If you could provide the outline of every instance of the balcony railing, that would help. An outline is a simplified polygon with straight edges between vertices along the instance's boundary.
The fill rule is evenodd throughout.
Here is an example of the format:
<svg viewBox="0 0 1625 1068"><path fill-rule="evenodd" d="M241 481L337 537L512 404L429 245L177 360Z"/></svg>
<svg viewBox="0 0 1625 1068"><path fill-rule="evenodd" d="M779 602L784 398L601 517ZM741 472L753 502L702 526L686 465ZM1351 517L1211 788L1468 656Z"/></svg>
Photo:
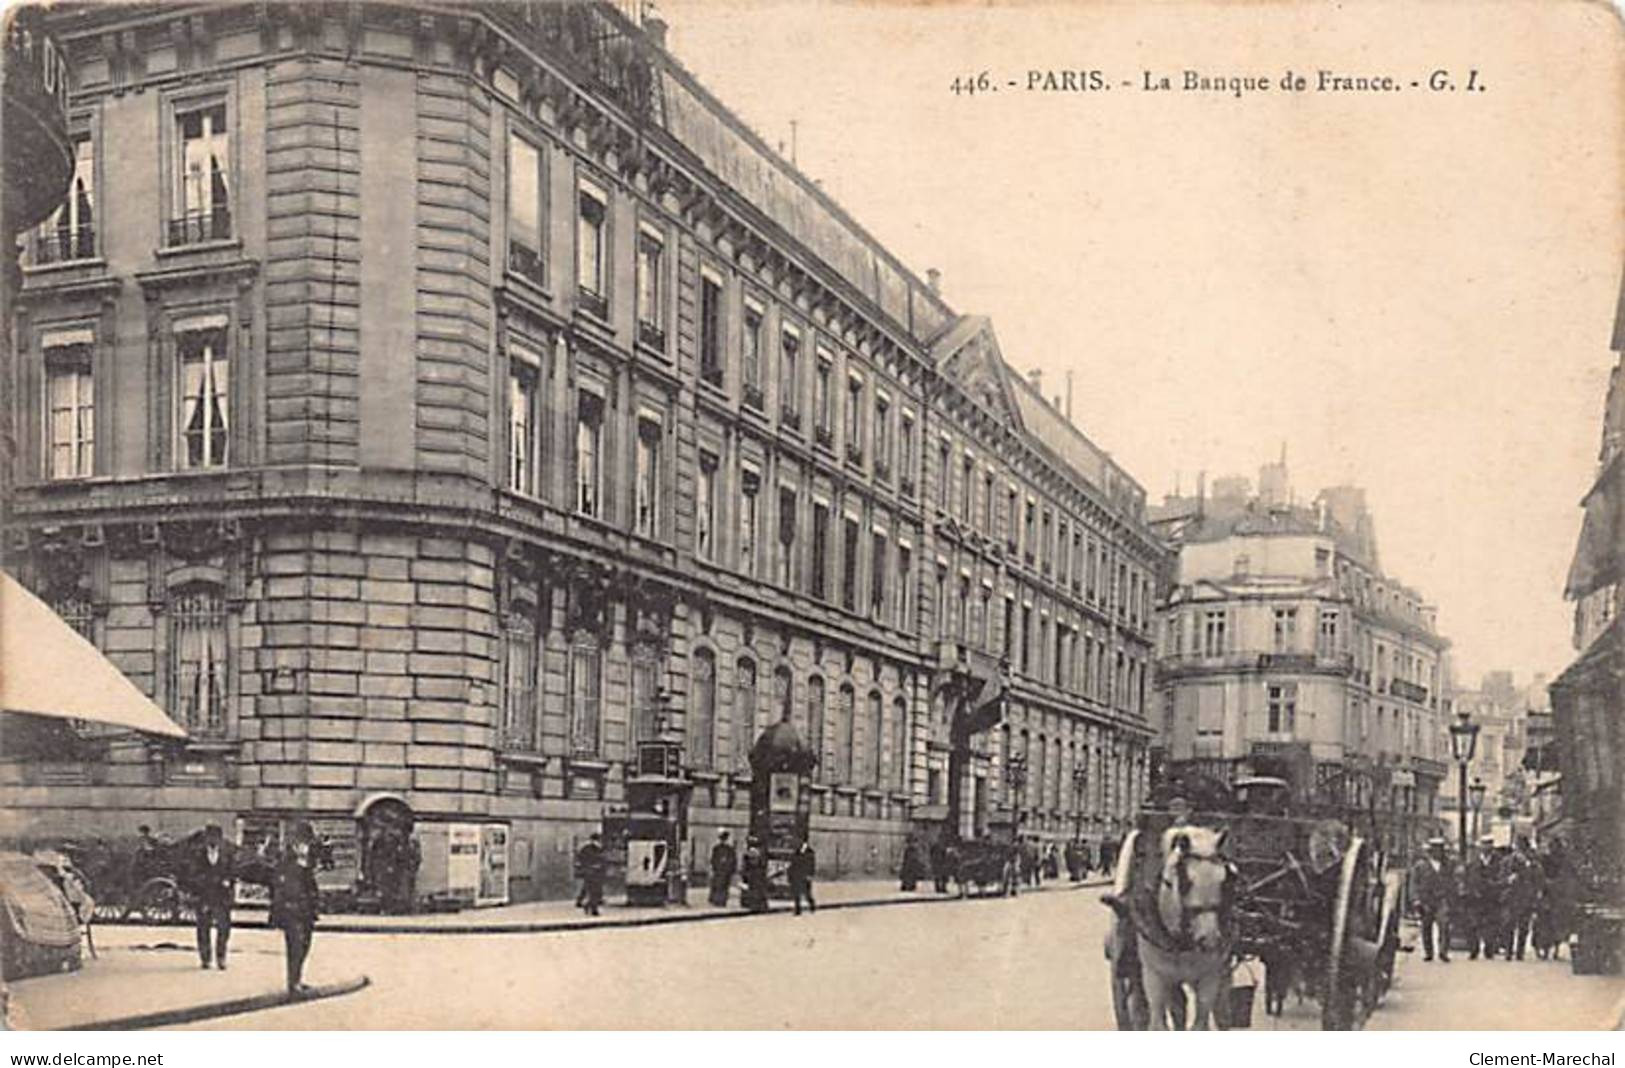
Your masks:
<svg viewBox="0 0 1625 1068"><path fill-rule="evenodd" d="M861 465L863 461L863 450L862 446L854 443L848 443L846 447L846 458L848 462L858 465Z"/></svg>
<svg viewBox="0 0 1625 1068"><path fill-rule="evenodd" d="M877 460L874 466L874 474L876 479L883 482L889 482L891 478L891 470L890 465L882 461Z"/></svg>
<svg viewBox="0 0 1625 1068"><path fill-rule="evenodd" d="M94 258L96 254L96 230L91 224L74 228L60 228L35 235L32 260L35 265L44 265L68 261Z"/></svg>
<svg viewBox="0 0 1625 1068"><path fill-rule="evenodd" d="M904 475L899 481L899 488L901 493L904 497L913 498L916 493L916 484L913 478Z"/></svg>
<svg viewBox="0 0 1625 1068"><path fill-rule="evenodd" d="M638 340L640 344L659 350L664 351L666 346L666 334L663 328L657 324L648 321L640 320L638 324Z"/></svg>
<svg viewBox="0 0 1625 1068"><path fill-rule="evenodd" d="M833 433L832 428L825 426L818 426L815 432L815 439L818 445L822 446L827 449L833 449Z"/></svg>
<svg viewBox="0 0 1625 1068"><path fill-rule="evenodd" d="M1394 695L1419 704L1426 704L1429 694L1427 688L1403 679L1393 679L1390 685L1390 692Z"/></svg>
<svg viewBox="0 0 1625 1068"><path fill-rule="evenodd" d="M510 241L508 251L508 270L514 274L524 278L538 286L543 285L543 262L538 252L519 242Z"/></svg>
<svg viewBox="0 0 1625 1068"><path fill-rule="evenodd" d="M232 219L229 207L219 207L208 212L189 214L169 220L167 234L167 247L179 247L211 241L226 240L232 236Z"/></svg>
<svg viewBox="0 0 1625 1068"><path fill-rule="evenodd" d="M720 364L712 362L710 363L702 362L700 374L702 381L718 389L722 389L723 381L723 372Z"/></svg>
<svg viewBox="0 0 1625 1068"><path fill-rule="evenodd" d="M763 392L759 384L746 384L743 389L743 402L745 406L758 410L763 410L764 406Z"/></svg>
<svg viewBox="0 0 1625 1068"><path fill-rule="evenodd" d="M608 303L606 297L601 294L583 288L578 295L578 302L581 309L588 314L601 320L607 319L608 309Z"/></svg>
<svg viewBox="0 0 1625 1068"><path fill-rule="evenodd" d="M801 427L801 419L799 411L793 406L782 403L780 411L780 422L782 426L794 430L799 431Z"/></svg>

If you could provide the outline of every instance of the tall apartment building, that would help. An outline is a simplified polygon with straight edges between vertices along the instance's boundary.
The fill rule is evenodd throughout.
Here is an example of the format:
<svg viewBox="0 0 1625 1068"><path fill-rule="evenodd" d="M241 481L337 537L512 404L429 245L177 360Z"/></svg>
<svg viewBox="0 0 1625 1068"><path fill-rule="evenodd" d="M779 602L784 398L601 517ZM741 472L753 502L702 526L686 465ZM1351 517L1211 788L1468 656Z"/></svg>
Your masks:
<svg viewBox="0 0 1625 1068"><path fill-rule="evenodd" d="M1131 813L1146 779L1152 614L1163 551L1145 524L1143 490L1004 361L988 321L959 314L706 91L663 47L662 30L598 3L242 5L190 6L57 5L48 16L70 60L77 172L67 201L29 238L15 324L17 388L8 411L19 445L5 563L189 730L186 745L38 724L5 735L0 804L22 834L129 834L138 823L183 832L210 818L259 830L303 814L353 853L379 800L412 813L420 829L456 823L480 857L492 901L561 892L575 843L622 803L638 741L675 735L691 792L692 853L703 857L718 828L745 824L751 742L787 718L818 755L812 824L823 871L871 870L894 864L906 833L957 812L967 833L1016 808L1036 834L1107 833ZM971 671L992 682L984 730L956 735L948 694Z"/></svg>
<svg viewBox="0 0 1625 1068"><path fill-rule="evenodd" d="M1284 461L1264 469L1265 498L1248 494L1246 479L1217 480L1215 497L1167 498L1153 520L1178 549L1176 571L1159 611L1162 643L1158 671L1162 760L1169 775L1197 772L1227 783L1244 774L1277 775L1289 781L1296 803L1341 811L1381 836L1387 847L1402 849L1436 831L1439 791L1450 757L1447 734L1448 642L1436 631L1434 610L1418 593L1384 573L1378 563L1374 526L1360 489L1344 485L1322 491L1311 506L1293 505L1286 491Z"/></svg>
<svg viewBox="0 0 1625 1068"><path fill-rule="evenodd" d="M1562 827L1592 860L1600 883L1590 888L1600 901L1615 901L1625 878L1625 853L1621 841L1621 822L1625 817L1625 643L1625 626L1620 622L1625 594L1622 554L1625 543L1625 363L1625 282L1623 278L1611 344L1619 359L1610 375L1605 405L1598 466L1593 483L1583 499L1584 518L1565 586L1565 597L1574 603L1573 643L1578 655L1550 686L1553 720L1561 761Z"/></svg>

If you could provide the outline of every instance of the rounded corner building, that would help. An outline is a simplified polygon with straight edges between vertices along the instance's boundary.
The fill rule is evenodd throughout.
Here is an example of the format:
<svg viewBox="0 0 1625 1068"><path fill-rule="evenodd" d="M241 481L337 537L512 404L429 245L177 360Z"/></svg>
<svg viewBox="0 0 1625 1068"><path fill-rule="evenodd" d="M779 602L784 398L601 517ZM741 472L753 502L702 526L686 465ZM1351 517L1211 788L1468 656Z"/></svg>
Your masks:
<svg viewBox="0 0 1625 1068"><path fill-rule="evenodd" d="M816 755L803 802L824 874L892 873L909 835L985 835L1000 824L1055 841L1119 834L1143 791L1151 742L1152 614L1166 553L1147 528L1143 490L1002 356L988 320L959 314L713 97L664 49L662 24L592 3L263 3L52 5L43 16L67 59L74 176L58 207L26 228L13 307L5 566L187 729L183 743L22 716L0 737L0 804L12 839L128 840L142 824L173 838L215 821L244 843L276 838L291 818L309 818L334 849L328 885L378 883L403 830L416 840L417 894L479 904L567 894L574 850L590 832L637 814L644 780L671 785L674 869L699 871L718 831L747 824L754 740L784 720ZM650 779L638 753L653 742L671 759Z"/></svg>

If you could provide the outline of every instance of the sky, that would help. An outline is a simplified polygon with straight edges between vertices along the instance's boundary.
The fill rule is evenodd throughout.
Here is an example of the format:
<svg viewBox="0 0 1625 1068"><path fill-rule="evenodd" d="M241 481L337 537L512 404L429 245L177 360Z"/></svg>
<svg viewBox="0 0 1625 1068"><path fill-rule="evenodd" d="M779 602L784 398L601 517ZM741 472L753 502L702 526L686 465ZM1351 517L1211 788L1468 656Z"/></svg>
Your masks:
<svg viewBox="0 0 1625 1068"><path fill-rule="evenodd" d="M1286 447L1295 493L1306 501L1323 485L1352 481L1368 489L1384 569L1435 603L1463 685L1496 668L1556 675L1573 657L1563 583L1595 465L1624 252L1621 27L1603 4L1565 2L1431 5L965 4L834 4L658 0L675 57L771 144L794 142L795 162L918 275L940 268L944 296L957 312L990 314L1006 360L1019 369L1040 368L1052 395L1072 370L1074 420L1146 487L1149 501L1227 473L1251 476ZM1242 94L1179 91L1185 69L1213 77L1305 75L1309 90ZM1027 92L1029 71L1101 70L1110 90ZM1319 71L1396 78L1398 92L1314 92ZM952 81L986 72L998 93L954 94ZM1171 77L1173 91L1144 91L1145 72ZM1427 91L1431 71L1446 70L1455 91Z"/></svg>

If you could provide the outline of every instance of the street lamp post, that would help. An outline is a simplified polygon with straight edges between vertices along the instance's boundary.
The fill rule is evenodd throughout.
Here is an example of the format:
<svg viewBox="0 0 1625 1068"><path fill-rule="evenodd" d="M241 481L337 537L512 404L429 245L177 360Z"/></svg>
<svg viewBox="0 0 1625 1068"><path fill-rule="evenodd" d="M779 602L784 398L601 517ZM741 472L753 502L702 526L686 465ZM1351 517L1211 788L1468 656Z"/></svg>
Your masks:
<svg viewBox="0 0 1625 1068"><path fill-rule="evenodd" d="M1024 804L1024 790L1026 781L1027 765L1025 756L1017 754L1010 757L1007 770L1012 794L1012 806L1014 819L1019 831Z"/></svg>
<svg viewBox="0 0 1625 1068"><path fill-rule="evenodd" d="M1458 766L1458 849L1462 858L1466 858L1468 842L1467 821L1468 786L1467 771L1475 751L1479 725L1472 723L1469 711L1464 707L1457 712L1457 720L1449 726L1451 752Z"/></svg>
<svg viewBox="0 0 1625 1068"><path fill-rule="evenodd" d="M1480 779L1475 777L1468 789L1471 796L1474 815L1473 834L1475 841L1482 833L1482 807L1487 788L1486 784Z"/></svg>
<svg viewBox="0 0 1625 1068"><path fill-rule="evenodd" d="M1084 802L1087 795L1086 791L1088 776L1088 769L1086 763L1080 762L1074 765L1072 772L1072 781L1074 789L1075 823L1074 839L1079 840L1082 836L1082 827L1084 815Z"/></svg>

